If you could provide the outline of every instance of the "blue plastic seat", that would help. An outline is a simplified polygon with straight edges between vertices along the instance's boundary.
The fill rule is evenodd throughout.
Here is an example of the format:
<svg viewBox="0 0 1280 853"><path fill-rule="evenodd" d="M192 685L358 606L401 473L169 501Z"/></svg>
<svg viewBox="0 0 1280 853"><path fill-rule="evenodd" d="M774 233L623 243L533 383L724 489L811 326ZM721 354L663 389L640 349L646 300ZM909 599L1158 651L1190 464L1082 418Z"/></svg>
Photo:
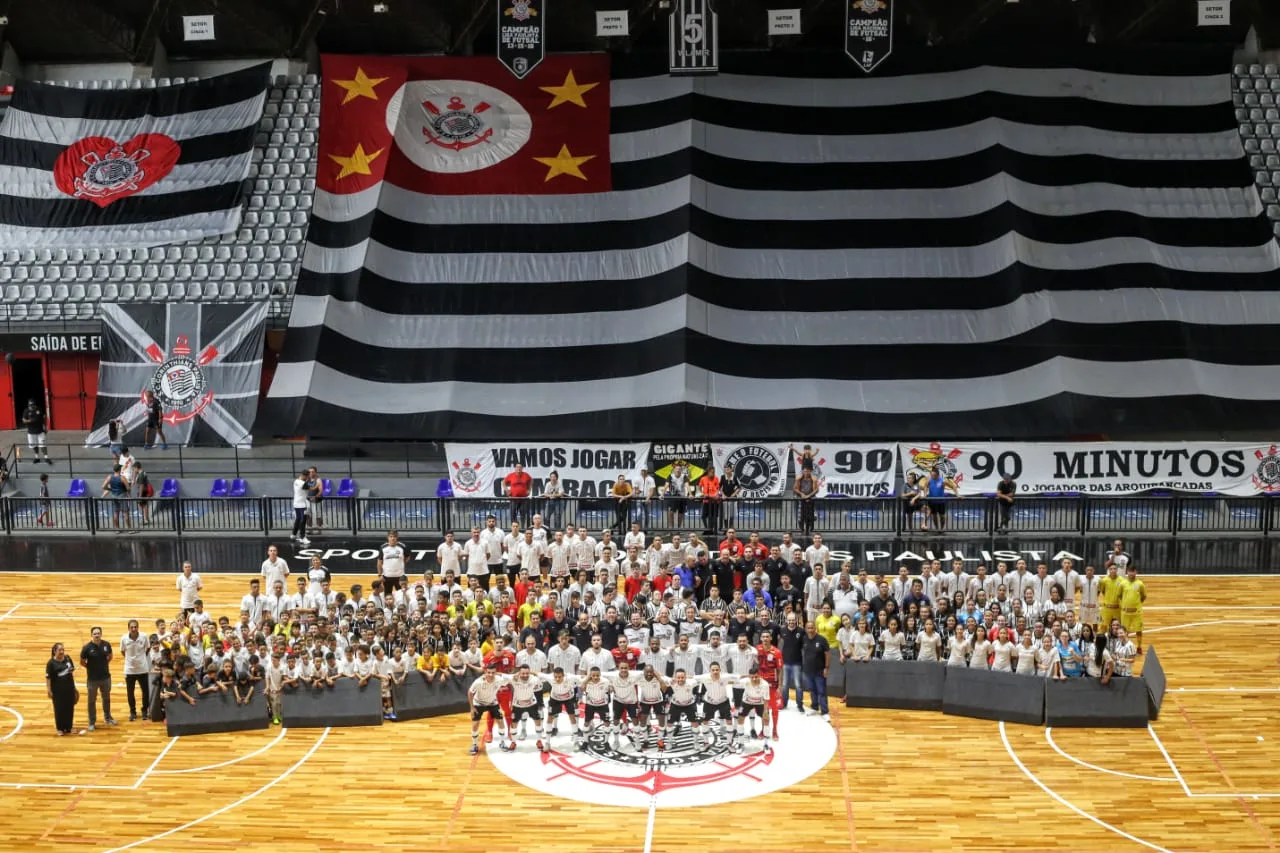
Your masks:
<svg viewBox="0 0 1280 853"><path fill-rule="evenodd" d="M173 478L166 478L163 483L161 491L159 495L160 498L177 498L179 491L179 484L177 479Z"/></svg>
<svg viewBox="0 0 1280 853"><path fill-rule="evenodd" d="M235 498L241 498L246 496L247 492L247 481L242 478L236 478L232 480L228 496Z"/></svg>
<svg viewBox="0 0 1280 853"><path fill-rule="evenodd" d="M87 484L86 480L77 478L72 480L66 495L69 498L74 498L85 497L87 493Z"/></svg>
<svg viewBox="0 0 1280 853"><path fill-rule="evenodd" d="M218 498L227 497L229 486L228 481L224 478L218 478L213 481L209 496L212 498Z"/></svg>
<svg viewBox="0 0 1280 853"><path fill-rule="evenodd" d="M357 490L356 481L351 478L343 478L339 485L337 496L341 498L350 498L355 496Z"/></svg>
<svg viewBox="0 0 1280 853"><path fill-rule="evenodd" d="M441 478L438 482L436 493L436 498L453 498L454 494L450 479L446 478Z"/></svg>
<svg viewBox="0 0 1280 853"><path fill-rule="evenodd" d="M333 483L331 479L323 478L322 481L322 491L321 493L323 497L328 497L332 495L333 491Z"/></svg>

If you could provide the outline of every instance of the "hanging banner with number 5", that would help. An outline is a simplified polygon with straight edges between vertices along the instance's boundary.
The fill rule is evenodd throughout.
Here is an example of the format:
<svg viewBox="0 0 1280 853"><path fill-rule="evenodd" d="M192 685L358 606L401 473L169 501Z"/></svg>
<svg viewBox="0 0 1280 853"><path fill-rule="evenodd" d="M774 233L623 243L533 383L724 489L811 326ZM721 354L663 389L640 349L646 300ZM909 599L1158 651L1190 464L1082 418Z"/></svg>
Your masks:
<svg viewBox="0 0 1280 853"><path fill-rule="evenodd" d="M670 16L669 29L669 72L674 75L714 74L718 72L718 16L709 0L676 0Z"/></svg>
<svg viewBox="0 0 1280 853"><path fill-rule="evenodd" d="M1169 442L1007 443L963 444L935 441L899 444L899 454L904 476L914 474L927 481L935 470L940 472L949 492L953 489L961 495L991 494L1004 475L1015 480L1017 494L1074 493L1097 495L1122 495L1154 490L1249 495L1260 493L1280 493L1280 453L1274 443L1243 445L1215 442Z"/></svg>

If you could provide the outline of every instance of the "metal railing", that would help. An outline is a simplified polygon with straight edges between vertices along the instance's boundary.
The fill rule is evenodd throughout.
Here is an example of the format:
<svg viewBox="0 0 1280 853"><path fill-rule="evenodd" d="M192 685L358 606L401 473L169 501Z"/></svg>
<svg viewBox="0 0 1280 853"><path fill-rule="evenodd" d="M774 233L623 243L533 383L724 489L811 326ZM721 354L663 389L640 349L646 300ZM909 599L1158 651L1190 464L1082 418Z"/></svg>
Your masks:
<svg viewBox="0 0 1280 853"><path fill-rule="evenodd" d="M1095 498L1080 496L1020 498L1007 512L994 498L945 499L945 512L927 518L898 498L826 498L812 502L812 532L849 536L910 536L922 533L996 536L1049 534L1091 536L1119 534L1166 536L1213 534L1271 535L1280 529L1280 498L1169 495ZM608 527L623 533L633 521L650 533L715 533L734 526L742 532L804 532L807 509L797 500L785 498L727 500L714 507L698 500L638 502L619 510L609 499L509 500L464 498L330 497L323 501L310 527L341 534L383 533L392 528L406 534L440 535L451 530L464 539L472 527L483 527L491 514L502 529L539 513L548 529L561 529L568 523L584 526L596 534ZM32 535L53 532L100 533L129 530L192 535L247 534L275 535L289 531L294 520L290 497L112 499L90 496L81 498L8 497L0 500L0 516L5 534Z"/></svg>

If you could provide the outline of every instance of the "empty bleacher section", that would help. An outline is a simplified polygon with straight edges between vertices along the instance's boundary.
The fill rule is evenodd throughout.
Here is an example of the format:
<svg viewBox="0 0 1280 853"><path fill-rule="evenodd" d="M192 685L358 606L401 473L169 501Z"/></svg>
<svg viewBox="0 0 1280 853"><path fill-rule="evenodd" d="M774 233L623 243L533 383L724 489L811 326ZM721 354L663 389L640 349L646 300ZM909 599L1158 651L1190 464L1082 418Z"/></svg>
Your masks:
<svg viewBox="0 0 1280 853"><path fill-rule="evenodd" d="M1246 152L1255 171L1262 201L1267 205L1267 214L1273 221L1276 234L1280 237L1280 68L1275 64L1237 64L1234 69L1234 89L1233 98Z"/></svg>
<svg viewBox="0 0 1280 853"><path fill-rule="evenodd" d="M239 231L219 238L152 248L93 248L4 250L0 255L0 324L97 320L101 302L229 300L271 299L273 317L286 314L301 257L314 188L319 93L316 75L277 77L268 93L253 153L252 182ZM151 80L79 80L74 87L89 89L149 88L185 82L184 78Z"/></svg>

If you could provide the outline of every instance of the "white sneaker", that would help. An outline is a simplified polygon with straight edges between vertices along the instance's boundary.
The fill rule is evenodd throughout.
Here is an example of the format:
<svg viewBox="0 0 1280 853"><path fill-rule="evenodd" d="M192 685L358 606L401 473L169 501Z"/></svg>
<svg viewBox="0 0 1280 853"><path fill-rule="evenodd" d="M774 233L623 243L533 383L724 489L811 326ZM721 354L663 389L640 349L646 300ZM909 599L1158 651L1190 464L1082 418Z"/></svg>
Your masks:
<svg viewBox="0 0 1280 853"><path fill-rule="evenodd" d="M824 721L829 722L831 721L830 715L828 714L823 714L822 717Z"/></svg>
<svg viewBox="0 0 1280 853"><path fill-rule="evenodd" d="M305 545L310 545L310 540L304 536L297 540L300 544Z"/></svg>

